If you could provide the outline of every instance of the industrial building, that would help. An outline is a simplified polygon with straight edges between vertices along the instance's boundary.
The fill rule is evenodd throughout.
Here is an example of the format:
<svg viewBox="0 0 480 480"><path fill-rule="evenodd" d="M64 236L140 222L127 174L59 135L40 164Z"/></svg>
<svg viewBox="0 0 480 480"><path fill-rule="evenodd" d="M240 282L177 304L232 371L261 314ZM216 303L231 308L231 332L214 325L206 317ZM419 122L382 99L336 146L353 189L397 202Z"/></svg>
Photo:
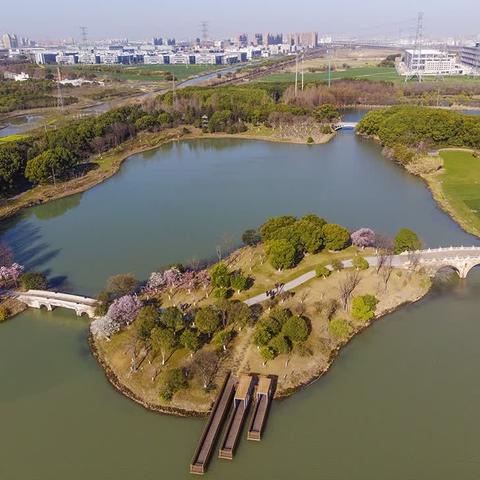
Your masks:
<svg viewBox="0 0 480 480"><path fill-rule="evenodd" d="M413 49L405 51L405 55L403 61L397 67L399 74L406 76L418 75L421 76L439 76L462 75L465 73L465 68L459 64L456 54L444 51L431 49Z"/></svg>
<svg viewBox="0 0 480 480"><path fill-rule="evenodd" d="M480 42L470 46L465 46L461 48L460 55L460 60L462 64L472 69L472 73L480 74Z"/></svg>

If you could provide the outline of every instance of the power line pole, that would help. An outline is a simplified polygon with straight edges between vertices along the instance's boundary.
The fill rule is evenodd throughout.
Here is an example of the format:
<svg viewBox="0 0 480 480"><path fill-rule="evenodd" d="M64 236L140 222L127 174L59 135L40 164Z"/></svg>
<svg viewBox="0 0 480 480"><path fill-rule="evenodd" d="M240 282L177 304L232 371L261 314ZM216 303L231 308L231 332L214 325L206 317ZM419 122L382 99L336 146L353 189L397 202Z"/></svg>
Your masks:
<svg viewBox="0 0 480 480"><path fill-rule="evenodd" d="M423 36L423 27L424 13L419 11L417 18L417 24L415 40L412 59L412 66L413 68L413 64L416 63L416 68L415 72L411 67L410 75L407 74L405 78L405 83L411 78L417 76L419 82L422 82L421 61L422 56ZM416 57L417 61L415 62L415 58Z"/></svg>
<svg viewBox="0 0 480 480"><path fill-rule="evenodd" d="M298 66L299 68L298 61L298 51L296 54L296 58L295 75L295 97L297 97L298 91Z"/></svg>
<svg viewBox="0 0 480 480"><path fill-rule="evenodd" d="M304 88L304 53L302 53L301 64L301 89L303 92Z"/></svg>

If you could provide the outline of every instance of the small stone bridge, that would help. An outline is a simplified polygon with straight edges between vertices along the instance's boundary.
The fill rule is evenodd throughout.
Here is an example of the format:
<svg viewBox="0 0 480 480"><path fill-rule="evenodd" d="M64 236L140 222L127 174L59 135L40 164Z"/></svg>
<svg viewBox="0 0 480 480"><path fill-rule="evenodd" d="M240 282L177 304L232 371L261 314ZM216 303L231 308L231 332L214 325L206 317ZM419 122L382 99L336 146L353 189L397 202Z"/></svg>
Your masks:
<svg viewBox="0 0 480 480"><path fill-rule="evenodd" d="M333 129L336 131L344 129L348 129L353 130L357 128L358 122L340 122L333 125Z"/></svg>
<svg viewBox="0 0 480 480"><path fill-rule="evenodd" d="M15 294L16 299L30 307L39 309L43 307L50 311L54 309L52 308L59 307L74 310L78 317L79 316L86 315L91 318L95 317L94 312L97 301L87 297L47 291L35 290L30 290L26 292Z"/></svg>

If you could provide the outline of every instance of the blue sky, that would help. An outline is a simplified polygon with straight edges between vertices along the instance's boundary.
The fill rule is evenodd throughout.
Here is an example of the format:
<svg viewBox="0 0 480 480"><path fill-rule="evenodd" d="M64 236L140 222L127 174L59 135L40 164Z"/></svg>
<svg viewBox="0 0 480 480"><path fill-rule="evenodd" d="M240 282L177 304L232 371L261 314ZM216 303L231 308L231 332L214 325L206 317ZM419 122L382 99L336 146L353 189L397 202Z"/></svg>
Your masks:
<svg viewBox="0 0 480 480"><path fill-rule="evenodd" d="M425 33L434 35L480 34L480 0L474 0L405 0L394 2L386 0L296 0L289 2L282 0L245 0L229 1L199 0L135 0L24 0L20 2L3 0L0 9L0 32L13 32L38 38L80 37L79 25L88 26L90 38L120 37L137 38L148 38L155 35L191 38L199 35L199 24L201 20L209 20L211 36L216 38L244 31L316 31L328 33L357 33L367 36L398 33L401 28L404 33L412 30L418 10L425 12Z"/></svg>

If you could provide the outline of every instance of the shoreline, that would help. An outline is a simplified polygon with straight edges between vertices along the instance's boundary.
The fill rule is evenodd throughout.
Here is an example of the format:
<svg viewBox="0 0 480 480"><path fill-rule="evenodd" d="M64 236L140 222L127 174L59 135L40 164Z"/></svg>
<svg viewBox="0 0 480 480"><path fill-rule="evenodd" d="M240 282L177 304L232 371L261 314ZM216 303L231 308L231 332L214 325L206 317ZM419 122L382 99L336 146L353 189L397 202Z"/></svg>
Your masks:
<svg viewBox="0 0 480 480"><path fill-rule="evenodd" d="M300 381L296 386L281 390L277 390L274 396L273 400L285 400L291 397L296 393L308 388L330 372L336 361L345 347L349 345L355 338L363 333L376 323L391 314L405 307L415 304L424 298L430 293L432 285L430 285L412 299L406 300L395 306L382 311L367 323L356 327L349 338L332 350L328 358L326 366L317 370L309 377ZM89 332L88 340L89 346L92 354L102 369L107 380L116 391L151 412L182 417L199 418L203 418L209 415L212 403L208 411L192 410L188 410L180 408L174 406L170 407L155 405L142 399L124 384L123 384L99 351L95 341Z"/></svg>
<svg viewBox="0 0 480 480"><path fill-rule="evenodd" d="M186 126L192 129L190 133L183 133L182 127L167 130L163 132L149 133L140 135L111 151L106 153L102 156L92 158L91 162L98 166L82 177L64 182L57 186L51 185L39 185L33 188L8 199L0 200L0 222L16 215L25 209L88 191L117 174L126 160L135 155L153 150L171 142L183 140L210 139L236 139L266 141L277 143L299 144L307 146L323 145L332 140L336 134L324 135L321 141L313 144L308 144L301 138L280 139L272 136L259 135L249 132L239 134L213 133L204 134L198 129ZM102 165L109 162L106 170L102 170ZM148 142L153 142L148 144L142 144L142 140Z"/></svg>

